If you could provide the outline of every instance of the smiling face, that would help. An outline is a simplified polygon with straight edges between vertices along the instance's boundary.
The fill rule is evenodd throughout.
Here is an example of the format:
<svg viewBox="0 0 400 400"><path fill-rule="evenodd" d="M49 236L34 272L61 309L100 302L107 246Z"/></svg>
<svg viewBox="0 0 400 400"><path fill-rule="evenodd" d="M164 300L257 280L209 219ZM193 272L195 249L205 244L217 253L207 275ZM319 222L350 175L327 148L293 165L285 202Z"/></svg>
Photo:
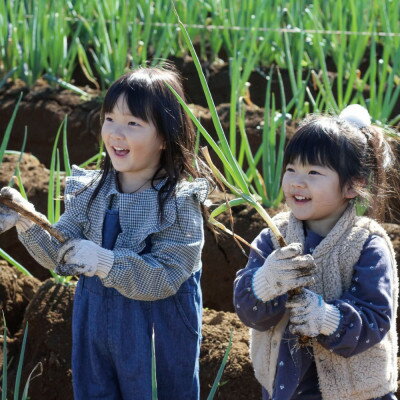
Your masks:
<svg viewBox="0 0 400 400"><path fill-rule="evenodd" d="M119 177L122 188L125 191L134 190L136 186L153 177L160 164L161 153L164 146L164 142L158 134L154 124L150 120L146 122L138 117L133 116L129 109L124 96L122 94L118 99L114 107L111 112L105 113L101 133L107 152L109 155L114 169L119 172Z"/></svg>
<svg viewBox="0 0 400 400"><path fill-rule="evenodd" d="M286 202L296 218L305 222L307 227L313 231L325 237L336 223L343 213L347 206L349 199L356 197L357 193L352 188L348 186L342 190L340 186L339 177L337 172L327 167L318 165L303 164L298 161L294 161L291 163L287 164L282 183L282 187L286 200Z"/></svg>

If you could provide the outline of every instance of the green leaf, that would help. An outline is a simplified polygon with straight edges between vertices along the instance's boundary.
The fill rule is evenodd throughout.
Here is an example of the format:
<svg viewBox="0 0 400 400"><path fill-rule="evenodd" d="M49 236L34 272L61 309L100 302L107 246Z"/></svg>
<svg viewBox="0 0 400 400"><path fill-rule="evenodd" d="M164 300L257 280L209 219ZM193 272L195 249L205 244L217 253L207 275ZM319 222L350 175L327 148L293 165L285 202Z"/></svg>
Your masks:
<svg viewBox="0 0 400 400"><path fill-rule="evenodd" d="M220 381L227 362L228 360L229 354L231 350L232 346L233 331L231 328L229 342L227 347L222 361L216 377L210 392L207 398L207 400L212 400L214 397L217 391L220 384Z"/></svg>
<svg viewBox="0 0 400 400"><path fill-rule="evenodd" d="M23 94L22 92L21 92L18 100L14 108L13 113L9 122L6 128L6 129L0 148L0 166L1 166L4 155L5 152L7 147L11 132L16 116L19 107Z"/></svg>

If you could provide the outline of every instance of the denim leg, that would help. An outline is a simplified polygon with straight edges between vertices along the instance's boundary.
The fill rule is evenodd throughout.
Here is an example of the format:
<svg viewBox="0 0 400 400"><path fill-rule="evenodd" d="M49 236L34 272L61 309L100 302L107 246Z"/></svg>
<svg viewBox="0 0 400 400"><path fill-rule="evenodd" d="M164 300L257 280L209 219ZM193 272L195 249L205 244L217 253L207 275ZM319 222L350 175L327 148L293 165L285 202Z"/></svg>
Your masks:
<svg viewBox="0 0 400 400"><path fill-rule="evenodd" d="M108 322L107 313L104 312L105 303L105 298L101 295L89 291L85 289L83 283L85 278L81 278L75 294L73 312L73 336L72 359L73 390L75 400L121 400L122 397L118 387L118 382L110 355L107 348L107 331L105 328Z"/></svg>
<svg viewBox="0 0 400 400"><path fill-rule="evenodd" d="M158 399L163 400L199 399L200 392L199 381L199 359L201 336L201 301L195 293L179 293L175 295L156 302L152 305L155 335L155 351L156 355Z"/></svg>
<svg viewBox="0 0 400 400"><path fill-rule="evenodd" d="M151 302L145 302L129 299L121 295L117 295L109 299L110 303L110 310L113 309L113 322L108 326L110 338L110 350L112 354L118 378L119 387L122 394L122 399L127 400L151 400L151 323L150 318Z"/></svg>

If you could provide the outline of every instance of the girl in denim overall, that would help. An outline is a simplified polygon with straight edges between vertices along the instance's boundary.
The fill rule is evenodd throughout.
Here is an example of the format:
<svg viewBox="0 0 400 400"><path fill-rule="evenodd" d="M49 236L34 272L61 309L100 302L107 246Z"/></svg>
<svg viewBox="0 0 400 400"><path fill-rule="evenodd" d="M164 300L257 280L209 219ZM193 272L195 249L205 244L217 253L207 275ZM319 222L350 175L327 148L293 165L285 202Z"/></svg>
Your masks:
<svg viewBox="0 0 400 400"><path fill-rule="evenodd" d="M367 111L362 106L352 105L345 109L339 117L318 115L307 118L296 132L285 149L282 188L290 211L276 215L273 219L289 245L280 249L269 229L264 229L253 242L253 248L246 267L237 273L234 291L235 310L242 321L251 328L250 350L256 377L262 385L262 398L266 400L367 400L371 399L394 400L397 386L397 343L396 322L398 291L398 279L394 251L388 235L374 219L357 216L354 199L368 197L371 212L377 219L383 215L382 201L385 182L385 173L390 167L391 153L381 129L372 125ZM309 337L309 345L299 346L298 335ZM289 296L288 291L303 287L301 294Z"/></svg>
<svg viewBox="0 0 400 400"><path fill-rule="evenodd" d="M167 84L171 86L184 98L179 76L172 69L140 68L121 77L107 91L101 111L101 135L107 152L101 171L89 171L74 166L72 176L67 178L65 193L65 212L54 226L69 239L63 246L58 243L43 230L18 214L3 208L0 214L0 229L5 230L15 224L21 240L35 259L48 269L55 269L60 275L80 275L74 300L72 366L74 398L78 400L102 399L113 400L152 399L152 335L154 331L158 400L199 399L199 355L201 335L202 299L200 286L201 254L204 238L201 204L208 196L209 186L205 173L195 168L194 143L195 134L192 124ZM26 202L15 189L3 188L4 193L18 202Z"/></svg>

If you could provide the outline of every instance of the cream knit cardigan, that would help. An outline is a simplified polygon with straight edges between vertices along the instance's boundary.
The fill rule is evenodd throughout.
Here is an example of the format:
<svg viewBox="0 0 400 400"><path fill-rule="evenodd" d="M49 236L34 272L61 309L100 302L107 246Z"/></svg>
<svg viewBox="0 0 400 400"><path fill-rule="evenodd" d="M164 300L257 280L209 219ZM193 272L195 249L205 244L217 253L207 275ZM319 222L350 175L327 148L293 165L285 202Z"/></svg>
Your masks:
<svg viewBox="0 0 400 400"><path fill-rule="evenodd" d="M349 206L331 231L314 250L313 255L317 266L316 281L310 289L323 296L326 301L337 299L350 288L354 266L360 257L364 244L370 235L378 235L384 239L393 259L392 278L392 290L393 312L390 330L380 342L362 353L346 358L334 353L320 345L316 339L311 340L318 374L319 386L323 400L365 400L382 396L397 389L397 338L395 318L397 314L398 290L398 278L394 251L390 240L384 229L377 222L365 217L357 217L353 205ZM280 342L288 322L287 311L278 324L265 332L250 329L250 351L256 378L272 395ZM290 213L281 213L273 218L288 243L299 242L303 244L305 240L302 222L298 220ZM277 241L273 238L274 248L278 247Z"/></svg>

